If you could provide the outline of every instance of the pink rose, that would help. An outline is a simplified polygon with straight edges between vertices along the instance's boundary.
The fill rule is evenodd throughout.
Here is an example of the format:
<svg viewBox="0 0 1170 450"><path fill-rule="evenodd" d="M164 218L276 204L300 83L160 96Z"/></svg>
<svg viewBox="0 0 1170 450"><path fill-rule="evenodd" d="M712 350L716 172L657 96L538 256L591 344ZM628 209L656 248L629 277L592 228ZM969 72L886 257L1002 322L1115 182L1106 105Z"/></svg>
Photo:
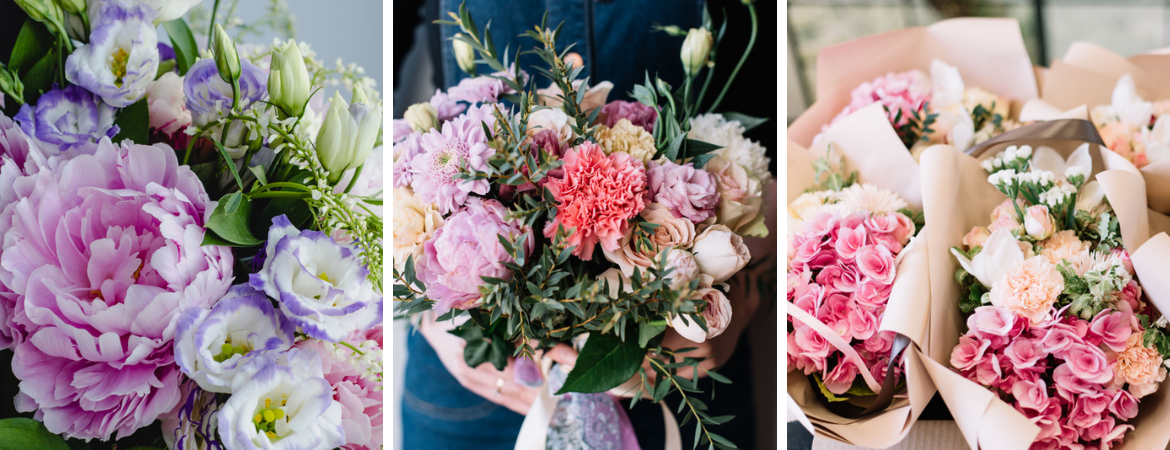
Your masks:
<svg viewBox="0 0 1170 450"><path fill-rule="evenodd" d="M1015 384L1012 388L1012 395L1017 401L1020 407L1031 410L1036 412L1040 412L1046 409L1051 400L1047 393L1047 386L1043 379L1039 379L1034 382L1022 381Z"/></svg>
<svg viewBox="0 0 1170 450"><path fill-rule="evenodd" d="M992 353L990 356L985 358L975 366L975 371L976 381L985 385L992 385L1001 380L1003 376L998 356Z"/></svg>
<svg viewBox="0 0 1170 450"><path fill-rule="evenodd" d="M1065 360L1073 374L1088 383L1105 383L1113 379L1113 371L1110 367L1103 351L1096 347L1087 345L1075 345L1066 353Z"/></svg>
<svg viewBox="0 0 1170 450"><path fill-rule="evenodd" d="M867 238L868 234L863 225L855 228L846 228L842 227L838 231L834 247L840 258L846 260L853 260L861 247L867 244Z"/></svg>
<svg viewBox="0 0 1170 450"><path fill-rule="evenodd" d="M1019 227L1018 216L1015 208L1010 200L1006 199L994 209L991 215L992 223L989 227L989 231L993 232L997 229L1005 227L1009 229L1014 229ZM1022 210L1027 206L1017 200L1019 208Z"/></svg>
<svg viewBox="0 0 1170 450"><path fill-rule="evenodd" d="M952 351L950 362L955 369L962 370L969 369L981 361L990 345L990 341L969 335L961 336L959 343Z"/></svg>
<svg viewBox="0 0 1170 450"><path fill-rule="evenodd" d="M835 292L827 295L820 309L816 314L817 319L828 325L836 331L843 337L847 339L851 337L848 326L847 317L850 306L850 300L846 295ZM836 326L838 322L843 323L843 327Z"/></svg>
<svg viewBox="0 0 1170 450"><path fill-rule="evenodd" d="M895 213L891 216L895 217L899 225L891 234L897 241L905 243L916 232L916 226L912 219L905 215L900 213Z"/></svg>
<svg viewBox="0 0 1170 450"><path fill-rule="evenodd" d="M982 247L986 240L990 237L990 233L986 227L977 226L972 228L964 237L962 241L965 248L970 249L977 247Z"/></svg>
<svg viewBox="0 0 1170 450"><path fill-rule="evenodd" d="M877 281L886 284L892 284L895 278L896 272L894 258L890 250L882 246L870 245L866 245L859 250L857 256L857 267L861 274L868 279Z"/></svg>
<svg viewBox="0 0 1170 450"><path fill-rule="evenodd" d="M1006 309L993 306L982 306L977 308L973 314L969 316L967 322L968 328L981 335L1000 336L1006 336L1012 329L1016 320L1016 315Z"/></svg>
<svg viewBox="0 0 1170 450"><path fill-rule="evenodd" d="M789 334L787 341L787 361L789 364L789 371L793 368L803 371L805 375L824 370L825 362L825 358L815 358L803 352L795 340L796 331ZM804 325L796 322L795 326L797 330L808 327Z"/></svg>
<svg viewBox="0 0 1170 450"><path fill-rule="evenodd" d="M871 235L871 241L885 248L892 253L899 253L903 248L902 242L891 235L881 234Z"/></svg>
<svg viewBox="0 0 1170 450"><path fill-rule="evenodd" d="M1109 406L1109 411L1123 420L1127 420L1137 416L1138 410L1138 400L1131 394L1127 391L1123 390L1118 390L1114 395Z"/></svg>
<svg viewBox="0 0 1170 450"><path fill-rule="evenodd" d="M1098 416L1098 421L1089 427L1082 427L1081 429L1080 438L1085 441L1089 441L1101 439L1115 429L1115 419L1111 416L1107 415L1103 417Z"/></svg>
<svg viewBox="0 0 1170 450"><path fill-rule="evenodd" d="M799 354L811 359L815 362L819 361L818 368L823 369L824 361L832 348L826 339L811 328L807 326L802 325L797 327L792 337L792 341L799 350Z"/></svg>
<svg viewBox="0 0 1170 450"><path fill-rule="evenodd" d="M872 337L863 341L862 348L867 351L876 354L887 354L890 352L895 335L895 333L891 331L882 331L877 333Z"/></svg>
<svg viewBox="0 0 1170 450"><path fill-rule="evenodd" d="M1044 352L1056 355L1058 358L1062 358L1065 351L1074 345L1080 343L1080 339L1072 332L1066 329L1054 327L1047 332L1042 341L1042 348Z"/></svg>
<svg viewBox="0 0 1170 450"><path fill-rule="evenodd" d="M1018 339L1011 342L1004 351L1004 355L1010 360L1016 370L1024 369L1032 367L1041 359L1048 356L1044 353L1039 342L1035 340L1027 339Z"/></svg>
<svg viewBox="0 0 1170 450"><path fill-rule="evenodd" d="M846 360L840 360L835 368L825 375L823 382L828 390L834 394L839 395L843 394L851 388L855 379L859 373L858 369L853 363Z"/></svg>
<svg viewBox="0 0 1170 450"><path fill-rule="evenodd" d="M840 227L855 228L862 225L868 217L868 213L860 211L854 212L840 219Z"/></svg>
<svg viewBox="0 0 1170 450"><path fill-rule="evenodd" d="M1131 325L1133 317L1133 313L1111 312L1107 310L1101 312L1092 320L1090 328L1090 336L1096 336L1101 342L1115 352L1123 351L1126 347L1126 343L1133 331Z"/></svg>
<svg viewBox="0 0 1170 450"><path fill-rule="evenodd" d="M1024 228L1028 236L1040 240L1046 239L1055 231L1055 227L1052 221L1047 207L1043 205L1034 205L1027 208L1025 212L1025 219Z"/></svg>
<svg viewBox="0 0 1170 450"><path fill-rule="evenodd" d="M820 213L814 217L809 221L805 223L804 232L805 236L818 237L824 237L837 229L840 221L835 215L828 213Z"/></svg>
<svg viewBox="0 0 1170 450"><path fill-rule="evenodd" d="M815 314L816 310L819 308L821 299L824 294L824 289L821 285L809 283L795 287L789 300L799 308L811 314Z"/></svg>

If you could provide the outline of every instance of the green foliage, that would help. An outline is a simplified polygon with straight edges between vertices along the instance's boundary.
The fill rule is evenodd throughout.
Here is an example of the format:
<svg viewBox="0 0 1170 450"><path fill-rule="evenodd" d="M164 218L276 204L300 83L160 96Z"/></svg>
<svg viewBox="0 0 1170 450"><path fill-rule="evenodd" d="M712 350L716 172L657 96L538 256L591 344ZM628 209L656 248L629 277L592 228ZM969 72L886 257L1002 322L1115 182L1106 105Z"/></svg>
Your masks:
<svg viewBox="0 0 1170 450"><path fill-rule="evenodd" d="M140 100L120 110L118 115L113 123L119 127L119 133L113 138L113 142L121 142L127 139L135 143L144 143L148 142L150 127L148 100L145 97Z"/></svg>
<svg viewBox="0 0 1170 450"><path fill-rule="evenodd" d="M576 363L567 376L565 383L557 393L558 395L570 392L592 393L605 392L622 384L634 376L640 367L646 352L636 341L630 339L623 342L612 334L602 334L598 332L592 332L578 356Z"/></svg>
<svg viewBox="0 0 1170 450"><path fill-rule="evenodd" d="M0 449L34 449L57 450L68 450L69 446L61 436L51 433L42 423L32 419L16 417L0 420Z"/></svg>
<svg viewBox="0 0 1170 450"><path fill-rule="evenodd" d="M217 237L227 244L217 242L216 245L228 245L236 247L249 247L259 245L262 241L254 236L250 230L249 223L252 207L252 203L250 199L239 192L234 192L221 199L207 222L207 228L213 233L208 233L205 238L205 244L208 244L207 240Z"/></svg>
<svg viewBox="0 0 1170 450"><path fill-rule="evenodd" d="M988 290L980 281L961 267L955 271L955 279L959 283L962 294L958 304L960 311L965 315L973 313L975 309L986 304L984 297ZM952 247L951 249L963 255L969 259L978 254L983 249L980 247L975 247L966 252L959 247Z"/></svg>
<svg viewBox="0 0 1170 450"><path fill-rule="evenodd" d="M198 58L198 48L193 35L190 29L182 18L181 18L162 23L168 35L175 53L177 66L179 75L185 75L191 66L195 63Z"/></svg>
<svg viewBox="0 0 1170 450"><path fill-rule="evenodd" d="M838 191L857 183L858 175L857 171L849 172L845 171L845 162L844 157L840 158L839 162L835 167L831 162L832 143L830 144L824 157L819 158L813 162L813 166L815 173L814 181L816 184L804 192L811 192L827 190Z"/></svg>

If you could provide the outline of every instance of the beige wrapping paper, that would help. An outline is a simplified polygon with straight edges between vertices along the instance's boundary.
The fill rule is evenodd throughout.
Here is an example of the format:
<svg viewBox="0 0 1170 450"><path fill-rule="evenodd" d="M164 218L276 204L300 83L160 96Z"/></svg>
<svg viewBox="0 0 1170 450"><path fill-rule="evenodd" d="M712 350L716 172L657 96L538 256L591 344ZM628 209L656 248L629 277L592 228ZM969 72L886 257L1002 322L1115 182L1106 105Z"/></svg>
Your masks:
<svg viewBox="0 0 1170 450"><path fill-rule="evenodd" d="M865 447L882 448L892 446L904 438L936 390L923 365L924 358L919 350L926 338L930 297L925 236L927 226L899 255L896 278L880 329L894 331L908 337L912 343L905 351L906 392L883 411L857 419L844 418L827 410L817 399L807 376L797 370L788 374L787 385L790 413L818 436ZM827 130L823 139L812 149L807 149L790 139L787 151L788 165L787 204L814 184L813 160L825 156L832 142L832 161L835 165L843 156L846 170L858 172L860 182L873 184L893 191L904 198L915 209L921 209L921 190L918 183L918 167L891 127L879 104L858 111Z"/></svg>
<svg viewBox="0 0 1170 450"><path fill-rule="evenodd" d="M959 18L941 21L926 27L909 28L859 39L822 49L817 57L817 101L788 127L788 139L806 147L810 146L814 136L850 103L850 92L860 84L889 73L917 69L930 74L930 61L937 59L958 68L966 86L982 88L1020 104L1039 95L1034 68L1029 57L1016 19Z"/></svg>
<svg viewBox="0 0 1170 450"><path fill-rule="evenodd" d="M1113 90L1121 76L1128 74L1132 77L1138 94L1147 101L1165 100L1170 98L1170 54L1163 50L1125 58L1099 46L1083 42L1074 42L1061 60L1055 61L1045 77L1041 90L1041 100L1055 109L1068 109L1083 106L1088 108L1111 103ZM1165 158L1143 167L1140 171L1148 187L1147 194L1148 205L1155 210L1164 213L1170 212L1170 158Z"/></svg>
<svg viewBox="0 0 1170 450"><path fill-rule="evenodd" d="M962 238L973 226L986 226L990 220L990 212L1007 197L986 182L987 175L974 157L961 153L949 146L935 146L925 150L921 158L924 213L927 223L932 300L930 330L932 352L924 364L971 448L994 449L1027 449L1040 429L989 390L953 371L949 363L951 351L966 328L957 307L960 289L953 276L959 265L948 249L961 244ZM1170 280L1165 275L1170 269L1170 238L1163 233L1150 240L1150 233L1170 230L1170 218L1149 210L1145 204L1145 185L1139 173L1121 157L1103 148L1090 150L1094 160L1094 171L1119 167L1095 174L1119 218L1125 245L1133 254L1132 258L1139 280L1155 305L1170 304ZM1164 449L1170 441L1170 396L1164 384L1162 389L1141 400L1139 416L1132 422L1137 428L1129 432L1119 449ZM1015 145L1049 146L1066 158L1080 145L1074 141L1036 141L1020 140L1009 143ZM1010 144L1004 143L988 150L983 157L992 157Z"/></svg>

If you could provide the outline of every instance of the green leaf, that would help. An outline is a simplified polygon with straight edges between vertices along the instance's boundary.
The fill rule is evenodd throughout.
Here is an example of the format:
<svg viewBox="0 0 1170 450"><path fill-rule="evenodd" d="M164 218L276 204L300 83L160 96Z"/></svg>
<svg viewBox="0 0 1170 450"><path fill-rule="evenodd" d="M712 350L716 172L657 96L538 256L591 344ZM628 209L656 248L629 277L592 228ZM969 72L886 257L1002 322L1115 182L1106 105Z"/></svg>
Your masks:
<svg viewBox="0 0 1170 450"><path fill-rule="evenodd" d="M263 165L249 166L248 170L252 172L257 178L261 185L267 185L268 183Z"/></svg>
<svg viewBox="0 0 1170 450"><path fill-rule="evenodd" d="M22 82L24 86L24 103L29 104L34 104L41 94L51 89L53 82L56 77L57 67L57 58L55 50L50 50L47 54L33 65L22 78Z"/></svg>
<svg viewBox="0 0 1170 450"><path fill-rule="evenodd" d="M656 96L654 92L642 85L634 85L631 97L646 106L652 107L656 107Z"/></svg>
<svg viewBox="0 0 1170 450"><path fill-rule="evenodd" d="M765 118L755 117L736 112L724 112L723 115L726 120L731 121L737 121L744 126L746 132L751 130L767 122L770 118Z"/></svg>
<svg viewBox="0 0 1170 450"><path fill-rule="evenodd" d="M692 158L690 162L692 163L694 168L701 169L716 155L713 153L704 154L698 155Z"/></svg>
<svg viewBox="0 0 1170 450"><path fill-rule="evenodd" d="M249 229L249 219L252 206L251 200L237 191L220 200L208 221L207 227L233 246L240 247L249 247L259 245L262 241L256 238Z"/></svg>
<svg viewBox="0 0 1170 450"><path fill-rule="evenodd" d="M23 77L39 61L51 51L55 38L43 24L30 19L25 21L18 35L9 60L9 69Z"/></svg>
<svg viewBox="0 0 1170 450"><path fill-rule="evenodd" d="M189 69L196 61L198 57L198 48L196 44L192 33L184 20L180 18L162 24L167 33L170 38L175 53L180 75L185 75Z"/></svg>
<svg viewBox="0 0 1170 450"><path fill-rule="evenodd" d="M130 140L131 142L143 144L147 142L149 137L149 110L147 98L143 97L142 99L122 109L113 123L120 128L119 133L112 140L117 143L126 140Z"/></svg>
<svg viewBox="0 0 1170 450"><path fill-rule="evenodd" d="M620 385L631 378L636 373L642 362L646 351L631 340L623 342L615 336L594 331L590 335L577 359L577 363L567 376L565 383L556 394L558 395L570 392L587 393L595 393L604 392Z"/></svg>
<svg viewBox="0 0 1170 450"><path fill-rule="evenodd" d="M686 134L684 133L677 134L668 142L668 146L664 154L667 158L673 161L678 159L682 144L686 139Z"/></svg>
<svg viewBox="0 0 1170 450"><path fill-rule="evenodd" d="M702 141L691 139L686 139L686 156L693 157L705 154L708 154L723 147L718 145Z"/></svg>
<svg viewBox="0 0 1170 450"><path fill-rule="evenodd" d="M0 420L0 449L36 449L59 450L69 450L69 446L61 436L52 433L40 422L32 419L19 417Z"/></svg>

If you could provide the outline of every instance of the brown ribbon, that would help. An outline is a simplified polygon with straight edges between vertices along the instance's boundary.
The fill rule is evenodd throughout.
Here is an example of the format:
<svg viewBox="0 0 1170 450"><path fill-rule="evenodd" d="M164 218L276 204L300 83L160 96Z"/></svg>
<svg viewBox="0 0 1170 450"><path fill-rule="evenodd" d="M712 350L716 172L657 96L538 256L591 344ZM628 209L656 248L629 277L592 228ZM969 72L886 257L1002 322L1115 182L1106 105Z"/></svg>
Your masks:
<svg viewBox="0 0 1170 450"><path fill-rule="evenodd" d="M1093 123L1087 120L1079 119L1060 119L1034 123L996 136L980 144L967 149L966 153L977 158L989 149L999 145L1021 140L1069 140L1101 145L1105 145Z"/></svg>
<svg viewBox="0 0 1170 450"><path fill-rule="evenodd" d="M910 338L897 333L892 344L891 353L880 392L867 408L862 407L842 402L826 402L826 408L831 412L841 417L850 419L859 418L872 413L884 410L891 404L897 387L898 380L895 374L895 366L901 358L901 353L910 345ZM860 369L867 370L865 367Z"/></svg>

